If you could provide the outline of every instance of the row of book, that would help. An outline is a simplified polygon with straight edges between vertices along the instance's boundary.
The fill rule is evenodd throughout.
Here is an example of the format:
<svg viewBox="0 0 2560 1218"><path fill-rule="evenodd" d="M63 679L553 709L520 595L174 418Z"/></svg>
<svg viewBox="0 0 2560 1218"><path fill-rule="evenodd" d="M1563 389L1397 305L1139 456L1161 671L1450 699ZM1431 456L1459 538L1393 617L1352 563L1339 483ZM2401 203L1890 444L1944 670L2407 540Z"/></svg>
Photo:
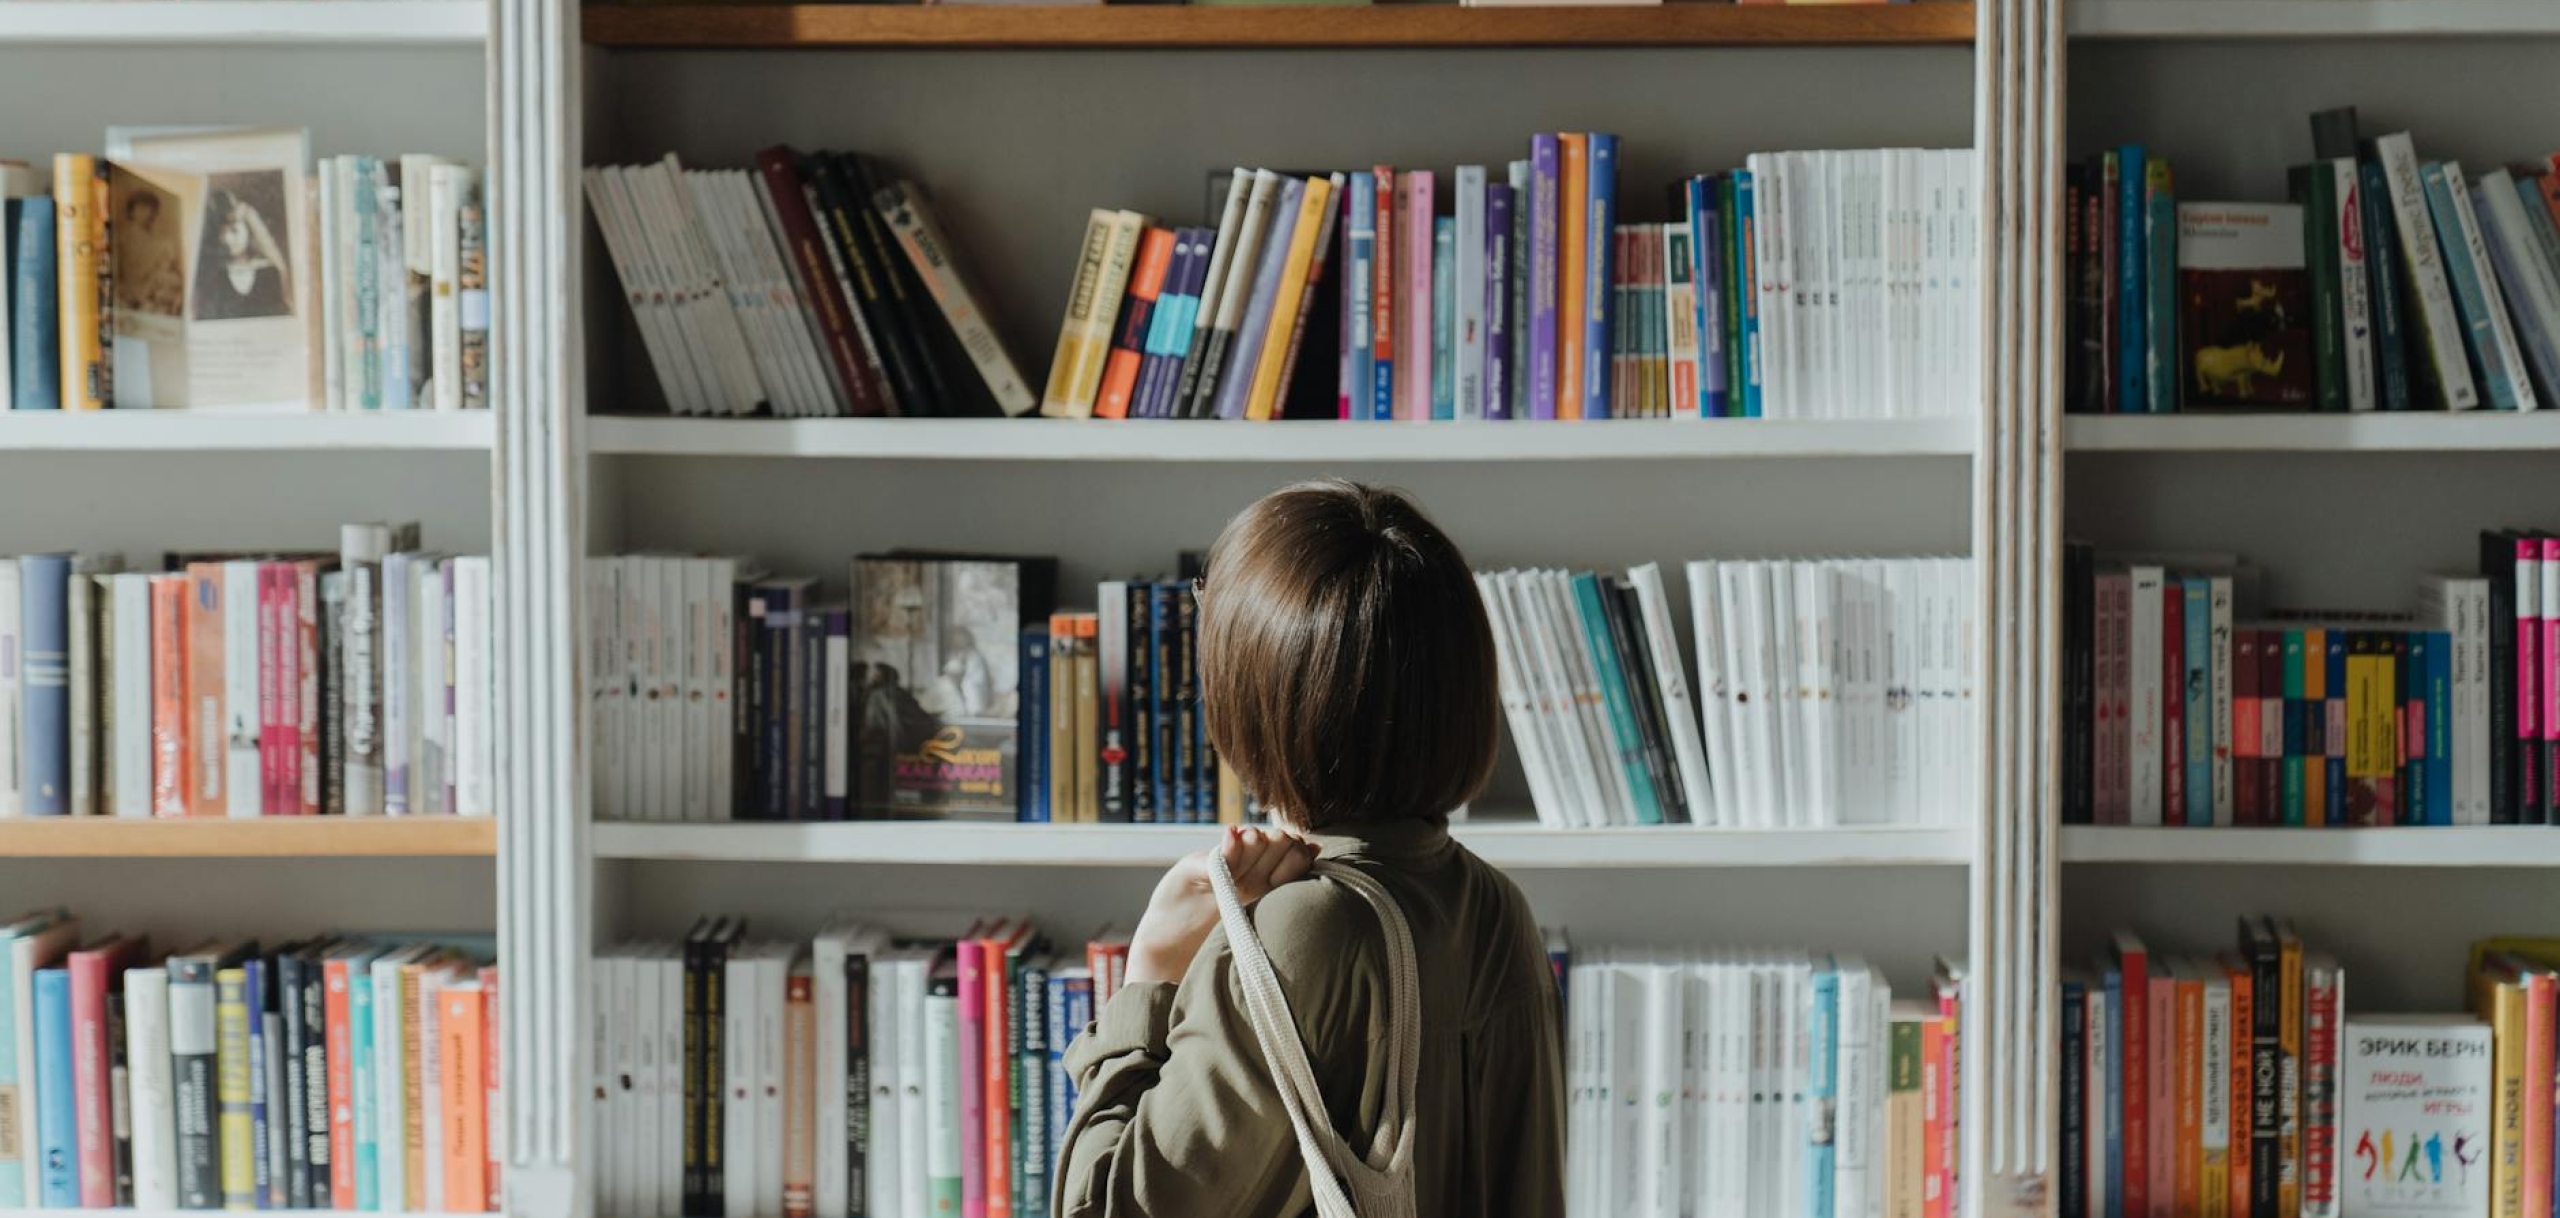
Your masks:
<svg viewBox="0 0 2560 1218"><path fill-rule="evenodd" d="M308 134L300 129L110 129L105 154L58 154L47 172L20 162L0 162L0 409L175 409L464 410L488 407L490 315L485 206L476 169L430 155L310 157Z"/></svg>
<svg viewBox="0 0 2560 1218"><path fill-rule="evenodd" d="M2086 970L2066 970L2060 993L2062 1112L2059 1212L2076 1218L2280 1218L2284 1214L2366 1216L2436 1214L2466 1218L2528 1218L2553 1212L2555 999L2560 996L2560 941L2492 938L2470 948L2468 1013L2370 1014L2346 1010L2346 972L2332 956L2308 949L2290 922L2243 918L2230 950L2167 955L2125 932Z"/></svg>
<svg viewBox="0 0 2560 1218"><path fill-rule="evenodd" d="M1215 225L1164 227L1137 211L1098 209L1091 214L1040 411L1052 417L1427 420L1754 417L1906 417L1945 413L1974 383L1974 155L1969 151L1893 150L1754 154L1738 172L1694 176L1672 184L1668 222L1625 222L1613 134L1541 134L1496 177L1486 166L1457 166L1444 210L1436 171L1392 168L1303 176L1239 168L1227 175ZM1304 363L1328 348L1338 354L1332 394Z"/></svg>
<svg viewBox="0 0 2560 1218"><path fill-rule="evenodd" d="M1032 1218L1049 1213L1050 1175L1076 1094L1060 1055L1117 988L1126 968L1127 939L1105 930L1081 949L1057 950L1025 917L989 918L914 937L848 921L803 940L749 938L744 919L720 916L699 921L683 939L635 942L601 954L595 963L596 1212L743 1218L969 1213L1001 1218Z"/></svg>
<svg viewBox="0 0 2560 1218"><path fill-rule="evenodd" d="M589 167L584 187L661 389L677 415L744 415L765 411L781 417L1024 414L1036 401L985 317L924 192L862 154L801 153L779 145L756 154L754 171L686 169L673 155L646 165Z"/></svg>
<svg viewBox="0 0 2560 1218"><path fill-rule="evenodd" d="M1881 974L1856 956L1797 952L1677 953L1605 950L1571 960L1566 988L1567 1212L1651 1218L1696 1214L1836 1216L1840 1218L1949 1218L1959 1212L1960 1029L1964 1001L1963 966L1942 960L1921 998L1897 1000Z"/></svg>
<svg viewBox="0 0 2560 1218"><path fill-rule="evenodd" d="M1672 824L1751 828L1933 823L1964 802L1972 726L1972 568L1962 559L1695 561L1686 567L1697 669L1692 685L1659 567L1646 563L1623 576L1539 570L1479 574L1478 583L1494 627L1507 718L1541 821L1553 827Z"/></svg>
<svg viewBox="0 0 2560 1218"><path fill-rule="evenodd" d="M2493 530L2480 535L2478 574L2437 574L2421 579L2416 609L2403 613L2255 609L2256 571L2233 556L2106 556L2076 542L2065 549L2065 817L2067 823L2193 826L2435 826L2546 823L2560 811L2553 769L2560 754L2560 597L2560 537Z"/></svg>
<svg viewBox="0 0 2560 1218"><path fill-rule="evenodd" d="M41 910L0 926L0 1109L16 1113L0 1142L0 1198L32 1209L323 1210L413 1213L499 1212L500 1171L492 1121L499 1113L498 969L488 940L405 936L326 936L261 947L252 941L209 941L163 956L141 935L82 936L78 921L64 910Z"/></svg>
<svg viewBox="0 0 2560 1218"><path fill-rule="evenodd" d="M2289 203L2178 202L2170 164L2129 143L2072 168L2066 184L2070 273L2069 409L2095 413L2157 413L2225 406L2331 411L2530 410L2560 394L2560 158L2468 176L2460 163L2421 159L2407 131L2363 140L2352 106L2312 116L2313 160L2291 169Z"/></svg>
<svg viewBox="0 0 2560 1218"><path fill-rule="evenodd" d="M345 525L338 553L171 554L158 572L127 571L117 555L45 554L0 560L0 695L0 816L233 817L332 815L491 815L493 808L492 746L493 666L488 558L421 551L417 525Z"/></svg>

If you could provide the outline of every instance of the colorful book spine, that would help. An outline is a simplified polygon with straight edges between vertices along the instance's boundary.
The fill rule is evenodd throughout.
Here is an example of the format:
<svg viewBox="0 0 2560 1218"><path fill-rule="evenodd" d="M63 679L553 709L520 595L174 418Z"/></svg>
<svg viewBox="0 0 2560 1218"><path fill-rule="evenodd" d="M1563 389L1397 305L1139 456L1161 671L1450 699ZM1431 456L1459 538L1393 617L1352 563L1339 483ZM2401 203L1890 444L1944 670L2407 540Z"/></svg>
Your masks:
<svg viewBox="0 0 2560 1218"><path fill-rule="evenodd" d="M67 968L55 967L34 970L28 1011L34 1035L33 1079L36 1102L32 1115L36 1131L36 1191L43 1209L70 1209L82 1206L78 1165L77 1114L71 981Z"/></svg>
<svg viewBox="0 0 2560 1218"><path fill-rule="evenodd" d="M1459 320L1457 314L1457 223L1454 217L1441 216L1433 219L1431 299L1432 303L1432 375L1430 387L1431 419L1450 422L1457 417Z"/></svg>
<svg viewBox="0 0 2560 1218"><path fill-rule="evenodd" d="M1379 165L1373 170L1375 207L1373 264L1370 275L1369 300L1371 336L1370 381L1370 419L1383 421L1395 418L1395 390L1398 371L1395 366L1396 326L1400 312L1395 303L1402 281L1397 272L1396 254L1400 246L1395 227L1398 193L1405 188L1390 166Z"/></svg>
<svg viewBox="0 0 2560 1218"><path fill-rule="evenodd" d="M54 161L55 256L57 304L55 312L59 357L59 407L68 410L100 410L113 406L112 361L107 342L113 328L108 288L111 265L107 164L103 157L81 154L59 154Z"/></svg>
<svg viewBox="0 0 2560 1218"><path fill-rule="evenodd" d="M1620 279L1613 238L1618 228L1617 166L1618 158L1617 136L1593 131L1586 136L1585 200L1583 211L1586 239L1583 268L1585 316L1583 326L1584 372L1581 392L1583 417L1597 419L1610 418L1614 408L1611 369L1593 353L1610 352L1618 319L1612 311L1613 289Z"/></svg>
<svg viewBox="0 0 2560 1218"><path fill-rule="evenodd" d="M1117 419L1128 417L1143 363L1146 340L1155 320L1157 305L1173 267L1177 241L1174 230L1149 226L1141 234L1135 265L1117 315L1118 324L1111 332L1093 412L1094 417Z"/></svg>
<svg viewBox="0 0 2560 1218"><path fill-rule="evenodd" d="M2153 157L2144 164L2143 221L2145 331L2144 335L2146 402L2151 413L2172 413L2178 409L2181 379L2177 374L2179 352L2176 319L2178 310L2176 193L2169 161Z"/></svg>
<svg viewBox="0 0 2560 1218"><path fill-rule="evenodd" d="M1288 264L1293 228L1300 213L1308 182L1293 178L1284 180L1271 202L1268 237L1263 243L1241 320L1217 383L1214 417L1230 420L1243 420Z"/></svg>
<svg viewBox="0 0 2560 1218"><path fill-rule="evenodd" d="M0 270L10 274L9 334L0 337L5 342L10 365L11 410L49 410L61 408L59 298L55 288L58 255L56 204L50 197L36 196L8 199L0 219L5 221L5 245L0 245Z"/></svg>
<svg viewBox="0 0 2560 1218"><path fill-rule="evenodd" d="M68 589L74 563L68 554L27 555L18 560L21 598L20 639L21 714L20 775L23 814L30 816L64 816L69 814L69 626Z"/></svg>
<svg viewBox="0 0 2560 1218"><path fill-rule="evenodd" d="M1372 384L1376 364L1373 302L1378 236L1378 179L1374 172L1353 172L1349 180L1348 223L1346 227L1344 279L1345 303L1342 328L1347 367L1343 391L1342 418L1371 418Z"/></svg>
<svg viewBox="0 0 2560 1218"><path fill-rule="evenodd" d="M2511 411L2519 408L2515 371L2506 362L2493 330L2489 292L2493 286L2489 268L2473 260L2456 209L2457 204L2448 181L2445 165L2430 161L2419 168L2434 231L2460 320L2460 332L2472 362L2482 373L2483 389L2492 408Z"/></svg>
<svg viewBox="0 0 2560 1218"><path fill-rule="evenodd" d="M1544 421L1559 418L1560 362L1559 328L1563 181L1561 138L1553 135L1539 135L1532 139L1528 285L1529 308L1527 330L1529 361L1526 370L1529 406L1528 417Z"/></svg>
<svg viewBox="0 0 2560 1218"><path fill-rule="evenodd" d="M1489 183L1485 166L1459 166L1454 176L1455 210L1446 275L1452 283L1451 318L1444 326L1454 334L1448 346L1454 356L1454 369L1448 378L1452 383L1454 417L1477 420L1488 417L1485 398L1489 248L1486 239Z"/></svg>
<svg viewBox="0 0 2560 1218"><path fill-rule="evenodd" d="M1755 177L1749 170L1738 170L1729 175L1733 186L1728 265L1733 270L1727 295L1734 320L1733 331L1738 337L1733 347L1742 372L1738 384L1743 400L1742 417L1764 417L1765 358L1759 312L1759 285L1762 272L1757 260L1755 230L1758 223Z"/></svg>
<svg viewBox="0 0 2560 1218"><path fill-rule="evenodd" d="M1417 170L1401 175L1399 185L1405 193L1399 208L1403 224L1400 297L1401 332L1397 335L1399 384L1396 417L1403 420L1424 420L1431 417L1436 355L1434 296L1436 180L1433 171Z"/></svg>
<svg viewBox="0 0 2560 1218"><path fill-rule="evenodd" d="M1496 182L1486 186L1485 256L1486 280L1483 310L1485 329L1483 382L1481 392L1483 417L1491 421L1511 418L1515 378L1513 342L1520 321L1513 310L1514 295L1513 260L1516 192L1509 184Z"/></svg>
<svg viewBox="0 0 2560 1218"><path fill-rule="evenodd" d="M2116 381L2118 409L2127 413L2140 412L2148 400L2145 351L2148 312L2145 302L2146 267L2145 222L2146 161L2143 147L2129 143L2116 150L2116 255L2115 278L2118 377Z"/></svg>
<svg viewBox="0 0 2560 1218"><path fill-rule="evenodd" d="M985 1043L985 959L975 940L964 940L957 946L956 1035L953 1051L956 1062L956 1099L959 1139L960 1214L965 1218L987 1218L985 1139L984 1047Z"/></svg>
<svg viewBox="0 0 2560 1218"><path fill-rule="evenodd" d="M1585 362L1591 357L1586 323L1590 282L1587 271L1592 239L1589 217L1588 137L1581 133L1558 134L1560 149L1558 251L1558 301L1557 418L1570 420L1584 417Z"/></svg>
<svg viewBox="0 0 2560 1218"><path fill-rule="evenodd" d="M263 1208L258 1178L263 1160L252 1114L253 1098L263 1092L251 1056L252 1025L260 1017L252 1006L247 971L236 965L220 969L215 976L215 1078L217 1118L212 1144L219 1156L218 1175L223 1210L251 1210Z"/></svg>
<svg viewBox="0 0 2560 1218"><path fill-rule="evenodd" d="M2211 582L2208 577L2188 576L2181 579L2185 639L2181 657L2184 669L2179 675L2179 687L2184 693L2184 727L2186 825L2208 827L2215 823L2213 772L2214 705L2210 690L2213 639L2210 598Z"/></svg>
<svg viewBox="0 0 2560 1218"><path fill-rule="evenodd" d="M1812 973L1805 1010L1808 1020L1809 1059L1805 1074L1807 1099L1816 1112L1828 1112L1836 1107L1840 1090L1838 1045L1841 1022L1841 977L1835 967L1828 961L1817 963ZM1829 1123L1818 1122L1810 1128L1802 1159L1806 1173L1803 1186L1808 1218L1830 1218L1838 1212L1837 1180L1838 1170L1837 1140Z"/></svg>

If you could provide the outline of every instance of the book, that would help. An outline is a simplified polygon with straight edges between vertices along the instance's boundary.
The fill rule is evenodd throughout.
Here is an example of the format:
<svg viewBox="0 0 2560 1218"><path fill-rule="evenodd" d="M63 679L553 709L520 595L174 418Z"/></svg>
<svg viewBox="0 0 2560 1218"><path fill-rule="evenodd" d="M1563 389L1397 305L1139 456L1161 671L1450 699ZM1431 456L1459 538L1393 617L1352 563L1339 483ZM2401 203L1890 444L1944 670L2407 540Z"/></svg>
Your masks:
<svg viewBox="0 0 2560 1218"><path fill-rule="evenodd" d="M2183 400L2187 406L2249 405L2303 407L2313 402L2314 367L2311 290L2305 269L2303 209L2297 205L2179 204L2178 249Z"/></svg>

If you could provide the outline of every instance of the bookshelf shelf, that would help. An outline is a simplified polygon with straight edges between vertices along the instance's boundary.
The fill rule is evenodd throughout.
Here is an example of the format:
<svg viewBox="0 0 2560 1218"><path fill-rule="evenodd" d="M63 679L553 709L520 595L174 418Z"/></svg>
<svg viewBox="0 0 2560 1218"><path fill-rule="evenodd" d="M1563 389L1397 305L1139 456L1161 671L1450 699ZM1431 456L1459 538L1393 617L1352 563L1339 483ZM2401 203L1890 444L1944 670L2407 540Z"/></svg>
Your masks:
<svg viewBox="0 0 2560 1218"><path fill-rule="evenodd" d="M491 412L253 413L166 411L30 411L0 413L0 456L11 452L422 451L487 452L492 444L496 426ZM339 0L304 0L314 6Z"/></svg>
<svg viewBox="0 0 2560 1218"><path fill-rule="evenodd" d="M1671 3L1653 7L1464 8L1454 4L1383 5L1368 7L1178 7L1144 6L973 7L822 5L589 5L582 15L583 34L590 44L618 48L1043 49L1210 49L1721 46L1967 44L1975 35L1972 3L1938 2L1868 7L1765 7L1712 3Z"/></svg>
<svg viewBox="0 0 2560 1218"><path fill-rule="evenodd" d="M815 824L598 824L594 830L595 853L608 859L1016 866L1158 867L1213 840L1216 826L1061 826L911 822L852 822ZM1455 836L1488 861L1512 869L1935 866L1963 865L1970 857L1971 836L1961 831L1940 829L1854 829L1807 831L1710 831L1679 828L1552 830L1524 823L1456 826Z"/></svg>
<svg viewBox="0 0 2560 1218"><path fill-rule="evenodd" d="M489 857L495 854L497 836L495 819L439 817L397 818L303 818L153 820L82 817L0 819L0 858L103 858L468 857Z"/></svg>
<svg viewBox="0 0 2560 1218"><path fill-rule="evenodd" d="M2071 863L2507 868L2560 867L2560 828L2536 825L2465 828L2297 829L2190 829L2083 825L2063 828L2062 860Z"/></svg>
<svg viewBox="0 0 2560 1218"><path fill-rule="evenodd" d="M2560 36L2560 9L2543 0L2083 0L2069 7L2069 33L2076 38L2195 40L2247 38L2360 38Z"/></svg>
<svg viewBox="0 0 2560 1218"><path fill-rule="evenodd" d="M2085 416L2065 419L2065 446L2072 452L2453 452L2560 451L2560 413L2412 412L2404 413L2243 415Z"/></svg>
<svg viewBox="0 0 2560 1218"><path fill-rule="evenodd" d="M1673 460L1758 457L1963 456L1972 450L1973 426L1960 419L1836 422L1748 420L1450 424L1383 424L1313 421L1272 423L933 419L717 420L599 416L589 421L590 450L599 454L989 461L1386 462Z"/></svg>
<svg viewBox="0 0 2560 1218"><path fill-rule="evenodd" d="M484 43L489 29L489 5L483 0L12 0L0 4L0 45L175 45L208 46L321 45L336 46L391 45L464 46Z"/></svg>

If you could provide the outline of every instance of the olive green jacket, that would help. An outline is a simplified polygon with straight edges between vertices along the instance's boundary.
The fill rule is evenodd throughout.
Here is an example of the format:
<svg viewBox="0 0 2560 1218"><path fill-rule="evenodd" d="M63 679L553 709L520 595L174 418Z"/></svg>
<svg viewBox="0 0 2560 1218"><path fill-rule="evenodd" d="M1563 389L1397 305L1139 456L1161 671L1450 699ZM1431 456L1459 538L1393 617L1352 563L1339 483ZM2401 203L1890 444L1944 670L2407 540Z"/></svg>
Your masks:
<svg viewBox="0 0 2560 1218"><path fill-rule="evenodd" d="M1415 939L1423 1003L1413 1156L1419 1213L1432 1218L1555 1218L1563 1213L1563 1103L1557 990L1540 931L1525 898L1505 876L1456 843L1436 821L1353 826L1318 838L1323 857L1351 862L1379 880L1399 902ZM1214 930L1180 983L1133 983L1116 994L1065 1055L1080 1094L1056 1174L1056 1218L1296 1218L1313 1204L1296 1143L1246 1015L1226 936ZM1332 881L1312 880L1284 886L1251 910L1320 1085L1334 1128L1355 1150L1369 1147L1384 1097L1387 977L1377 917L1359 897Z"/></svg>

